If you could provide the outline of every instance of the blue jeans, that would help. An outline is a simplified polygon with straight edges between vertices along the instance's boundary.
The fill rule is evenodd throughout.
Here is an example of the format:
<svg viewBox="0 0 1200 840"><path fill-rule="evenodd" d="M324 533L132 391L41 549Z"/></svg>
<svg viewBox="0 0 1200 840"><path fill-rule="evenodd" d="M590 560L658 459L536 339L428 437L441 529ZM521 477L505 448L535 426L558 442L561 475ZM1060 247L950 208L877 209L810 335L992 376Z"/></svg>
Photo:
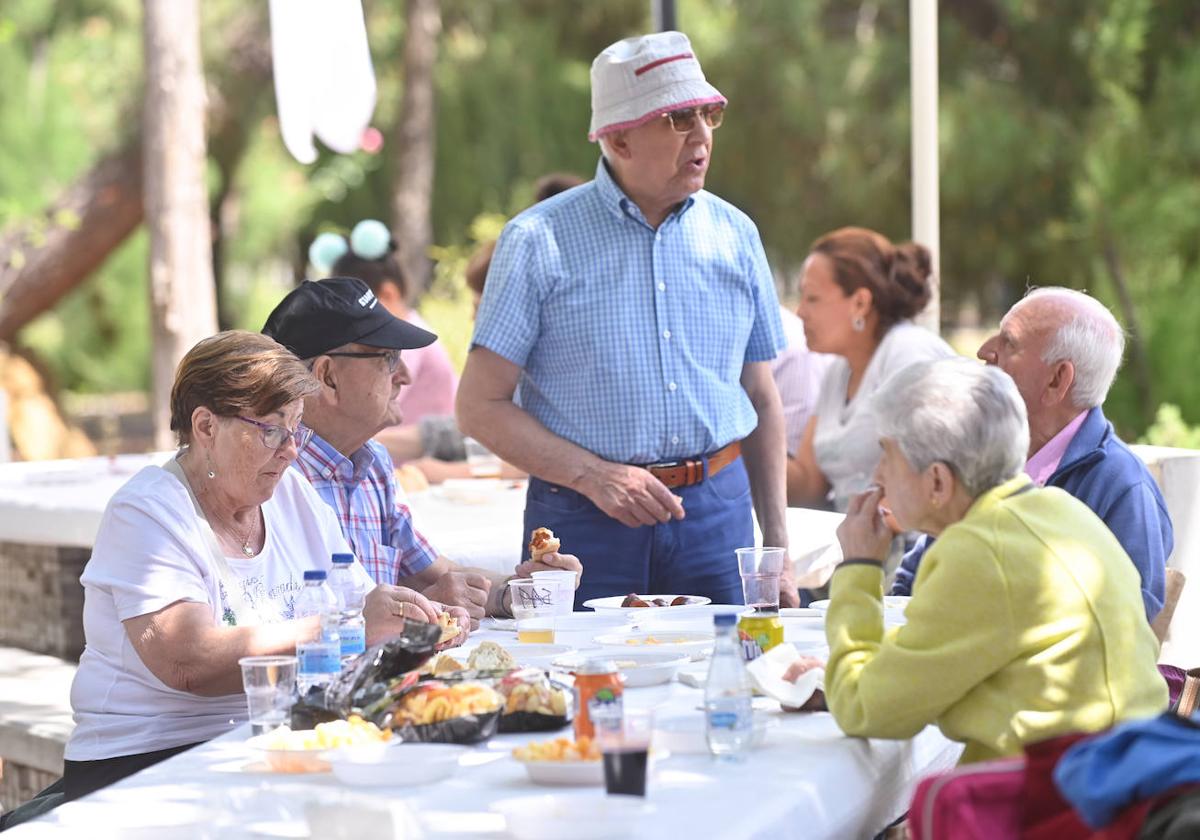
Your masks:
<svg viewBox="0 0 1200 840"><path fill-rule="evenodd" d="M525 536L537 527L549 527L561 541L564 552L577 555L585 568L575 601L578 610L587 599L632 593L704 595L716 603L743 604L743 597L734 549L754 545L751 493L743 461L738 459L701 483L672 491L682 497L686 518L652 526L628 527L609 517L581 493L531 477L524 515Z"/></svg>

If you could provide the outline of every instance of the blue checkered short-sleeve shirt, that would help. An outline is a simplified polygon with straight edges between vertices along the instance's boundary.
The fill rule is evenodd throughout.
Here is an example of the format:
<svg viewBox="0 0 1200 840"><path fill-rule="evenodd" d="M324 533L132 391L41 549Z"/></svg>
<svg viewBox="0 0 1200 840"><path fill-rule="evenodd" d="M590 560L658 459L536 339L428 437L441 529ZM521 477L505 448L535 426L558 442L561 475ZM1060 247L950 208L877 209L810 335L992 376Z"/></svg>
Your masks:
<svg viewBox="0 0 1200 840"><path fill-rule="evenodd" d="M692 195L655 230L618 186L601 159L594 180L531 207L506 225L492 258L472 345L485 347L522 368L515 401L552 432L614 462L649 463L709 453L754 431L758 416L739 381L744 363L771 360L784 345L776 292L756 225L738 209L704 190Z"/></svg>

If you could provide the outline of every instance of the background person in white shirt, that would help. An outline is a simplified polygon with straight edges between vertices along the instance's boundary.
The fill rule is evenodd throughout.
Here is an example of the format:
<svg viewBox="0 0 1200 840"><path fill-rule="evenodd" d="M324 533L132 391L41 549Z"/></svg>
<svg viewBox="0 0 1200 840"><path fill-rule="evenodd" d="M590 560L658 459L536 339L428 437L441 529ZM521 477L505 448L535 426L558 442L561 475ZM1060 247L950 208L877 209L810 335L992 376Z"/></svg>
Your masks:
<svg viewBox="0 0 1200 840"><path fill-rule="evenodd" d="M851 497L868 489L881 454L871 396L893 376L912 363L954 355L952 349L935 334L912 323L911 319L923 310L930 297L931 260L929 250L915 242L896 245L877 232L848 226L824 235L815 242L803 268L799 311L810 350L840 356L830 365L822 382L815 416L810 421L799 450L788 462L788 501L790 505L827 506L844 512Z"/></svg>

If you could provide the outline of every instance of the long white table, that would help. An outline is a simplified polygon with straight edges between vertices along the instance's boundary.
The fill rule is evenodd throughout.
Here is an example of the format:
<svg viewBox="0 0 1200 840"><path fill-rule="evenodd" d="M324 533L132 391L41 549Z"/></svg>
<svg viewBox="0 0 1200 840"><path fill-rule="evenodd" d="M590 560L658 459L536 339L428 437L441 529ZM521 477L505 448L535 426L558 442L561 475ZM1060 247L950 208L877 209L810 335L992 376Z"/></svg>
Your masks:
<svg viewBox="0 0 1200 840"><path fill-rule="evenodd" d="M389 811L394 830L382 816L354 829L355 840L373 837L496 838L505 836L503 818L487 809L496 800L561 790L533 785L509 752L518 744L555 735L500 735L471 752L454 778L442 784L405 789L386 787L350 791L328 774L293 776L264 772L260 757L244 744L249 726L240 725L218 740L179 756L6 834L16 840L86 836L91 840L112 837L150 836L164 838L308 837L305 806ZM906 809L917 778L952 767L961 749L930 727L909 742L845 738L829 714L786 714L770 701L756 700L767 708L755 712L775 719L767 745L753 752L744 764L716 764L707 755L674 755L661 762L650 783L648 799L658 811L634 836L659 840L664 836L706 838L869 838ZM626 703L632 707L653 707L658 718L701 714L702 691L678 683L626 691ZM168 828L149 826L156 808L183 817L190 824ZM560 632L557 641L582 648L591 647L593 631ZM484 629L467 643L488 638L515 647L515 634ZM821 641L820 628L788 634L798 645ZM605 796L601 787L584 789L587 795Z"/></svg>

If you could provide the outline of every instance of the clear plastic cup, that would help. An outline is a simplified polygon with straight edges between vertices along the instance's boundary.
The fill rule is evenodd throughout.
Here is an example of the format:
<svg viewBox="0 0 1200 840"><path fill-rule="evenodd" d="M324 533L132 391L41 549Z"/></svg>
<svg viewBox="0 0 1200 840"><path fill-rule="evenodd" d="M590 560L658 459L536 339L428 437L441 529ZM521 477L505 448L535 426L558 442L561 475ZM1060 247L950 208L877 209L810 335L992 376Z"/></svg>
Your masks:
<svg viewBox="0 0 1200 840"><path fill-rule="evenodd" d="M735 549L742 583L745 604L758 612L768 612L777 611L779 607L779 583L786 559L787 549L775 547L747 547Z"/></svg>
<svg viewBox="0 0 1200 840"><path fill-rule="evenodd" d="M296 687L297 660L295 656L252 656L239 659L242 672L243 684L247 698L249 718L253 734L258 735L272 730L287 722L288 716L295 699Z"/></svg>
<svg viewBox="0 0 1200 840"><path fill-rule="evenodd" d="M607 794L646 796L646 791L650 750L653 732L654 716L653 709L633 709L618 706L605 714L598 713L593 716L597 741L603 756L606 790Z"/></svg>
<svg viewBox="0 0 1200 840"><path fill-rule="evenodd" d="M509 582L512 612L516 621L518 642L535 643L553 643L555 638L554 621L558 608L555 602L561 587L558 581L541 582L530 579L517 579Z"/></svg>
<svg viewBox="0 0 1200 840"><path fill-rule="evenodd" d="M573 611L576 574L569 570L556 570L532 572L531 577L535 583L540 584L544 583L553 589L552 597L557 615L570 615Z"/></svg>

